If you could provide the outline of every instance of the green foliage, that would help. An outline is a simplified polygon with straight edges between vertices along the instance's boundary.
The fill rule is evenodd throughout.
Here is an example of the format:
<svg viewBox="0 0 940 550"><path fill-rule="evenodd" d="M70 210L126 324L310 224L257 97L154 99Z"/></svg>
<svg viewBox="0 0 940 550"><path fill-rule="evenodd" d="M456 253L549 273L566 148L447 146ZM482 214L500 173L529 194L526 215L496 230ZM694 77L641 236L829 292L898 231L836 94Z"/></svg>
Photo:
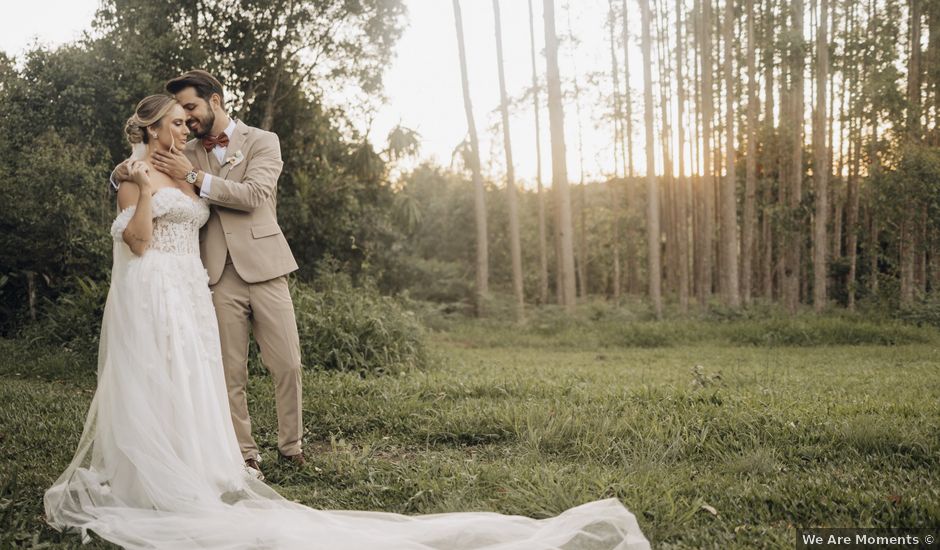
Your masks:
<svg viewBox="0 0 940 550"><path fill-rule="evenodd" d="M791 316L776 308L768 307L734 311L734 315L728 315L729 310L718 309L695 318L674 313L662 321L656 321L647 306L620 307L602 302L593 302L578 307L574 314L568 314L562 307L552 306L530 311L523 323L513 321L508 307L502 317L476 320L432 309L424 309L423 316L425 323L436 329L450 331L455 339L474 342L475 346L523 346L539 348L569 349L587 347L602 350L641 348L663 348L710 345L754 346L763 348L877 345L884 346L937 342L940 338L934 326L918 327L906 322L914 319L895 320L885 315L857 314L801 315ZM493 307L491 311L500 312L501 308Z"/></svg>
<svg viewBox="0 0 940 550"><path fill-rule="evenodd" d="M475 246L473 199L471 184L457 175L426 163L409 173L402 176L401 190L396 193L396 201L392 220L403 237L390 252L390 267L379 274L378 284L385 292L399 292L406 289L416 298L452 302L470 299Z"/></svg>
<svg viewBox="0 0 940 550"><path fill-rule="evenodd" d="M291 105L295 116L281 122L278 131L282 144L291 144L282 151L286 165L279 184L278 214L280 223L301 269L298 276L308 282L315 276L317 263L326 256L335 259L356 279L390 269L392 243L399 238L390 221L393 194L386 182L384 168L377 163L381 160L368 143L351 144L342 137L334 113L326 112L318 102L307 100L299 93Z"/></svg>
<svg viewBox="0 0 940 550"><path fill-rule="evenodd" d="M319 99L324 88L341 88L375 95L404 23L404 4L399 0L318 0L314 2L240 2L237 9L221 0L190 3L176 1L110 0L103 2L93 23L94 31L81 40L53 50L39 48L26 53L18 65L5 55L0 58L0 190L6 198L0 206L0 275L6 282L0 294L0 333L13 333L27 317L28 279L39 304L72 290L72 281L84 276L103 281L109 262L108 226L114 215L114 200L106 181L112 166L126 157L129 149L121 129L136 103L147 94L162 92L165 81L188 69L204 67L223 81L229 112L248 123L275 131L280 137L285 166L280 182L280 221L301 266L300 278L311 279L316 262L324 256L336 257L354 277L395 267L386 252L397 235L388 220L392 194L387 184L385 164L365 138L343 129L351 127L343 108L323 109Z"/></svg>
<svg viewBox="0 0 940 550"><path fill-rule="evenodd" d="M6 199L0 203L0 272L10 277L2 295L4 319L0 319L0 326L8 329L25 312L29 292L28 279L33 276L36 299L51 298L70 288L76 276L102 277L107 267L111 240L106 228L114 212L105 177L100 176L107 165L106 152L101 148L82 141L67 141L53 130L35 136L16 156L8 157L0 171L0 190Z"/></svg>
<svg viewBox="0 0 940 550"><path fill-rule="evenodd" d="M940 295L934 293L925 300L912 306L898 309L896 317L905 322L915 324L919 326L932 326L940 329Z"/></svg>
<svg viewBox="0 0 940 550"><path fill-rule="evenodd" d="M429 359L423 329L412 312L407 311L391 297L382 296L371 286L354 287L348 275L338 272L329 272L333 264L324 263L314 287L297 281L292 286L292 296L296 313L304 362L308 367L330 370L355 372L361 374L397 374L408 370L427 367Z"/></svg>
<svg viewBox="0 0 940 550"><path fill-rule="evenodd" d="M97 355L101 324L109 287L107 280L101 281L86 277L76 279L70 291L59 295L55 300L46 299L39 322L28 325L22 330L22 335L31 342L54 346L79 356L79 360L94 363Z"/></svg>
<svg viewBox="0 0 940 550"><path fill-rule="evenodd" d="M880 173L872 182L878 194L876 205L880 214L893 221L903 219L917 221L912 215L924 208L928 208L928 215L934 220L940 213L940 152L939 148L918 144L908 144L901 149L898 164L894 169Z"/></svg>
<svg viewBox="0 0 940 550"><path fill-rule="evenodd" d="M102 3L95 21L95 28L103 34L102 41L115 45L115 66L124 65L129 78L154 79L159 84L183 70L203 68L217 75L226 87L231 111L247 122L277 131L280 122L293 116L293 100L299 93L317 96L326 88L333 87L373 95L381 91L382 75L394 51L393 47L403 30L405 7L401 0L321 0L294 2L290 0L242 1L234 5L226 0L203 0L197 3L174 0L159 2L144 0L108 0Z"/></svg>
<svg viewBox="0 0 940 550"><path fill-rule="evenodd" d="M731 343L761 346L787 346L856 345L895 345L919 342L928 342L932 339L930 333L896 323L884 322L873 322L859 319L851 320L836 317L815 319L803 318L786 320L778 319L759 322L752 321L738 324L734 329L726 331L728 339Z"/></svg>

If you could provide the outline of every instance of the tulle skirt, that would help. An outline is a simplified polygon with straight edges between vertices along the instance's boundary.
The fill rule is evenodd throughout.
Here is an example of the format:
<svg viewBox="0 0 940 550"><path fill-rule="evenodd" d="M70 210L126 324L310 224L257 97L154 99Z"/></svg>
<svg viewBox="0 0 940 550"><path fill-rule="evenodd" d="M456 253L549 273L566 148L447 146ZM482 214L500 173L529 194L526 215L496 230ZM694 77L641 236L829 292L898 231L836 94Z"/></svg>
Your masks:
<svg viewBox="0 0 940 550"><path fill-rule="evenodd" d="M98 368L98 384L75 456L63 474L45 494L46 520L56 529L80 532L84 539L90 531L125 548L196 549L273 549L506 550L513 549L618 550L650 548L633 515L615 499L591 502L544 520L482 512L467 512L414 516L375 512L315 510L287 500L247 473L238 447L228 407L216 321L205 271L197 255L177 255L151 250L137 258L122 242L116 242L111 284L102 324Z"/></svg>

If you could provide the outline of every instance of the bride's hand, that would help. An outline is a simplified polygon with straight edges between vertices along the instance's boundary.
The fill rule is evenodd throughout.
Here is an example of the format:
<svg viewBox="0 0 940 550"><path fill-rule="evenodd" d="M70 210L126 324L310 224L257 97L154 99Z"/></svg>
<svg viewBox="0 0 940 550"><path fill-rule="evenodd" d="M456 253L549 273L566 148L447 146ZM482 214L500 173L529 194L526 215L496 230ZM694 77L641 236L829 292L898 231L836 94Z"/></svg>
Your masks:
<svg viewBox="0 0 940 550"><path fill-rule="evenodd" d="M142 190L149 189L150 185L149 167L144 161L134 161L130 163L128 173L129 171L129 180L139 186Z"/></svg>

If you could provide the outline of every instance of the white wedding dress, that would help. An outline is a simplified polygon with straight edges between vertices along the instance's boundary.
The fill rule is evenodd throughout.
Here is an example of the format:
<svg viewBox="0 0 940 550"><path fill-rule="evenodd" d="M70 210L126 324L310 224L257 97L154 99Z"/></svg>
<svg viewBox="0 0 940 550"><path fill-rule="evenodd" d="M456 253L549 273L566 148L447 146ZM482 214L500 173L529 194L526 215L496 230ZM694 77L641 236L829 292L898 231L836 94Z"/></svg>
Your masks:
<svg viewBox="0 0 940 550"><path fill-rule="evenodd" d="M78 448L70 465L45 495L46 520L56 529L80 532L85 539L89 531L126 548L193 549L465 550L554 549L649 549L633 515L614 499L591 502L545 520L480 512L409 516L380 512L318 511L287 500L245 470L229 413L216 319L198 247L198 230L210 214L204 199L194 200L176 188L158 189L153 198L154 231L151 247L142 257L134 255L121 238L135 207L121 211L112 225L114 267L101 330L97 387Z"/></svg>

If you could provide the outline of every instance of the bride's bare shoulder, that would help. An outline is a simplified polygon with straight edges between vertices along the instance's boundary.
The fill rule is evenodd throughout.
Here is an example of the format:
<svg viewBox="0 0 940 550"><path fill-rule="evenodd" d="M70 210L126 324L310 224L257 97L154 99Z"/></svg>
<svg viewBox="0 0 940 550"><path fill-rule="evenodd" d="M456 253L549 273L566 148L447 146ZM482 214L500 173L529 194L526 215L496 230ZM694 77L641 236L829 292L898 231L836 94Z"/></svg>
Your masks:
<svg viewBox="0 0 940 550"><path fill-rule="evenodd" d="M127 181L127 184L120 185L117 190L117 200L119 209L123 210L129 207L137 204L140 192L139 187L131 182Z"/></svg>

